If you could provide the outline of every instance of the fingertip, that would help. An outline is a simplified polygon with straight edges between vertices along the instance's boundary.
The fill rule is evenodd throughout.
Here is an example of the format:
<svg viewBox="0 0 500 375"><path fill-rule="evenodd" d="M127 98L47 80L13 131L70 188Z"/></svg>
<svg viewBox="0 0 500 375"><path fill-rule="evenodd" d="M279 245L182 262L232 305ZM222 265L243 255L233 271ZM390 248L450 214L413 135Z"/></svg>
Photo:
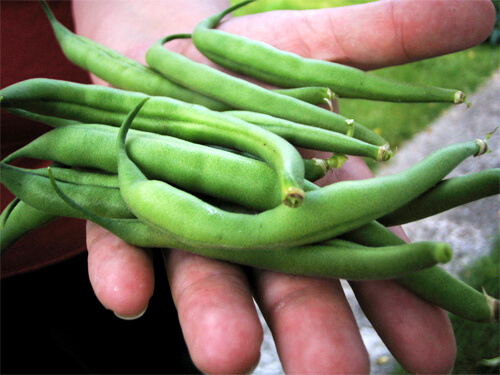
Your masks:
<svg viewBox="0 0 500 375"><path fill-rule="evenodd" d="M398 2L394 12L401 22L401 37L404 41L405 49L412 61L456 52L470 48L480 44L490 36L494 28L496 13L492 0L473 1L451 1L417 2L411 5L403 1ZM409 12L413 16L406 16ZM425 27L417 27L422 24Z"/></svg>
<svg viewBox="0 0 500 375"><path fill-rule="evenodd" d="M196 321L187 322L183 318L186 339L193 362L203 373L214 374L248 374L258 365L260 358L260 350L263 339L263 330L261 324L251 311L234 305L227 307L202 305L200 309L201 317L195 310Z"/></svg>
<svg viewBox="0 0 500 375"><path fill-rule="evenodd" d="M453 328L447 312L438 307L424 300L393 281L380 280L367 282L355 282L351 283L357 299L366 315L388 348L404 369L410 373L447 374L453 369L456 357L456 345Z"/></svg>
<svg viewBox="0 0 500 375"><path fill-rule="evenodd" d="M154 291L154 275L152 259L147 251L130 245L102 228L93 225L87 230L89 278L97 298L105 308L114 312L118 317L125 318L129 320L136 319L144 314Z"/></svg>
<svg viewBox="0 0 500 375"><path fill-rule="evenodd" d="M219 321L217 329L211 333L210 330L205 331L205 335L206 343L202 346L196 348L191 352L193 361L203 373L214 374L247 374L252 372L257 366L260 360L260 350L263 339L263 333L261 328L255 329L246 324L241 325L238 327L229 325ZM226 334L221 334L220 329L224 330Z"/></svg>
<svg viewBox="0 0 500 375"><path fill-rule="evenodd" d="M115 316L123 320L136 320L143 316L146 312L148 307L147 305L146 308L145 308L137 314L131 315L122 315L116 312L114 312Z"/></svg>
<svg viewBox="0 0 500 375"><path fill-rule="evenodd" d="M179 250L170 250L165 256L167 271L174 301L176 305L185 340L193 362L201 372L212 374L247 374L259 363L261 346L263 339L263 328L260 322L250 288L244 273L240 268L228 263L217 261Z"/></svg>

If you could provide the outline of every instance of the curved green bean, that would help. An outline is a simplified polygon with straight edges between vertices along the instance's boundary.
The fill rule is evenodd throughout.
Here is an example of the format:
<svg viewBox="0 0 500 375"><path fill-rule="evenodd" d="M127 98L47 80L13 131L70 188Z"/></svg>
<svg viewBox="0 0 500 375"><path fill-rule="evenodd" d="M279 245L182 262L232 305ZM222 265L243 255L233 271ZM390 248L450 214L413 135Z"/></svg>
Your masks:
<svg viewBox="0 0 500 375"><path fill-rule="evenodd" d="M154 70L103 45L81 36L74 34L57 20L45 0L40 2L50 22L56 37L64 54L71 62L102 79L114 86L122 89L141 92L151 95L171 97L186 102L199 104L214 110L226 110L232 107L187 89L165 78Z"/></svg>
<svg viewBox="0 0 500 375"><path fill-rule="evenodd" d="M205 95L224 102L235 108L268 114L277 117L300 123L335 131L345 134L350 130L348 123L352 121L334 112L276 93L244 80L229 75L207 65L195 62L177 53L170 51L162 46L167 42L176 38L190 38L190 34L179 34L165 37L154 44L146 53L146 61L152 67L168 78L182 85ZM373 144L381 146L387 143L382 137L360 124L355 124L354 137ZM180 70L184 74L177 74Z"/></svg>
<svg viewBox="0 0 500 375"><path fill-rule="evenodd" d="M80 203L85 202L85 207L100 216L114 218L135 218L134 214L129 210L122 197L118 185L117 176L104 174L97 172L92 172L52 167L56 174L57 179L61 189L74 200ZM12 166L4 163L0 163L0 180L14 195L32 207L49 214L53 215L71 217L80 217L78 211L68 212L71 208L60 204L60 199L54 191L51 185L46 168L31 170Z"/></svg>
<svg viewBox="0 0 500 375"><path fill-rule="evenodd" d="M234 250L249 248L256 249L290 247L316 242L331 238L361 226L388 213L412 200L436 184L463 160L470 156L479 154L484 147L484 141L473 141L442 148L407 170L395 175L359 181L343 181L309 193L301 206L293 210L281 206L255 215L235 214L218 209L189 194L161 181L148 179L127 155L125 144L127 131L140 106L136 106L122 125L118 138L118 173L121 192L127 204L137 217L146 223L162 230L171 237L189 246L220 247Z"/></svg>
<svg viewBox="0 0 500 375"><path fill-rule="evenodd" d="M438 267L434 266L424 271L415 272L411 275L403 276L398 280L415 293L452 313L470 320L484 322L491 321L498 312L498 306L495 299L487 297ZM177 247L183 245L171 239L167 242L164 234L133 219L111 220L94 216L98 215L82 214L79 206L74 210L62 207L67 204L59 199L47 206L53 209L59 205L59 210L69 216L90 219L110 230L124 239L139 246L152 247L161 247L166 246ZM374 221L369 224L341 236L353 241L368 246L382 247L405 244L402 240L384 227ZM90 209L88 197L93 197L92 192L83 185L73 185L79 188L81 192L77 197L81 197L80 203ZM31 193L33 197L44 198L40 196L40 190L35 186ZM24 215L19 219L28 221L33 219ZM103 197L102 205L108 204L108 199ZM23 185L34 186L28 181L24 181ZM320 266L325 266L326 262L319 262ZM240 256L238 251L233 253L234 256ZM47 173L39 173L46 178ZM4 210L2 218L7 214ZM163 238L161 242L156 236ZM307 253L308 259L312 253ZM286 254L286 259L289 259L289 254ZM70 213L76 213L74 216Z"/></svg>
<svg viewBox="0 0 500 375"><path fill-rule="evenodd" d="M189 103L199 104L213 110L221 111L233 108L222 102L215 100L183 87L165 78L154 70L107 47L82 36L75 34L61 24L55 17L45 1L40 1L53 29L55 35L65 56L73 63L118 88L132 91L136 91L155 96L166 96ZM281 89L273 91L313 104L323 104L331 99L331 91L325 87L305 87L303 88Z"/></svg>
<svg viewBox="0 0 500 375"><path fill-rule="evenodd" d="M265 210L281 205L281 193L276 172L265 162L215 148L197 144L166 136L132 130L127 141L127 150L132 159L148 177L163 180L190 192L203 194L222 199L256 210ZM11 163L18 158L32 158L56 161L71 166L99 169L111 173L117 174L116 145L118 128L103 125L81 124L62 127L51 130L5 158L3 163ZM323 177L329 169L340 166L346 159L342 155L336 155L330 160L303 160L306 177L319 178Z"/></svg>
<svg viewBox="0 0 500 375"><path fill-rule="evenodd" d="M61 198L75 209L80 209L83 215L87 215L87 219L92 220L131 243L141 242L150 246L153 242L167 244L171 247L179 247L183 249L216 259L234 262L250 266L303 275L342 278L353 280L361 280L387 278L391 278L424 269L438 263L445 263L451 259L452 251L447 244L440 243L424 242L394 246L383 248L371 248L344 241L333 241L323 244L305 246L285 249L237 251L224 248L190 248L136 219L120 220L116 219L100 218L91 212L79 207L59 189L56 182L52 180L55 189Z"/></svg>
<svg viewBox="0 0 500 375"><path fill-rule="evenodd" d="M424 299L462 318L478 322L490 322L499 319L499 301L473 288L459 279L453 276L438 266L434 266L427 269L404 276L397 279L399 283ZM374 221L365 226L356 229L340 237L366 246L385 246L396 245L405 243L401 238L379 223Z"/></svg>
<svg viewBox="0 0 500 375"><path fill-rule="evenodd" d="M0 216L0 220L2 223L0 226L0 255L2 255L18 241L30 232L50 223L58 218L58 216L49 214L43 211L38 210L28 205L22 201L16 198L9 205L2 213Z"/></svg>
<svg viewBox="0 0 500 375"><path fill-rule="evenodd" d="M226 113L241 119L247 122L258 125L282 137L297 147L309 148L321 151L336 152L355 156L368 157L380 162L389 160L394 154L388 143L382 146L377 146L360 140L347 135L289 121L260 113L244 111L227 111Z"/></svg>
<svg viewBox="0 0 500 375"><path fill-rule="evenodd" d="M150 97L141 93L136 93L95 85L85 85L62 81L42 79L34 79L27 82L15 84L0 90L0 94L3 98L0 104L4 108L13 107L44 115L69 118L79 121L108 124L117 126L121 124L129 111L143 100L150 99L141 112L143 116L133 123L136 129L170 135L192 141L239 149L258 156L269 163L276 170L281 188L281 198L285 205L295 207L300 205L304 196L303 186L304 170L302 159L296 148L282 138L260 127L226 114L209 110L205 107L189 104L166 97ZM76 112L70 112L76 107ZM41 109L35 107L41 105Z"/></svg>
<svg viewBox="0 0 500 375"><path fill-rule="evenodd" d="M198 24L193 33L193 41L198 50L214 62L229 69L269 83L283 87L322 86L328 87L340 97L378 100L398 102L441 102L462 103L467 99L462 91L429 86L416 85L392 80L384 79L355 68L335 63L302 57L298 55L277 49L267 44L218 30L214 29L225 15L253 1L249 0L240 3L216 15L209 17Z"/></svg>
<svg viewBox="0 0 500 375"><path fill-rule="evenodd" d="M463 176L453 177L442 181L419 197L389 214L377 220L387 226L391 226L400 225L418 220L441 213L461 205L500 193L500 168L490 169Z"/></svg>
<svg viewBox="0 0 500 375"><path fill-rule="evenodd" d="M344 139L346 137L335 133L315 128L295 124L297 131L312 130L312 132L301 133L295 135L301 139L305 139L300 144L307 144L314 149L321 149L337 153L343 150L349 150L351 154L361 156L378 155L377 159L387 159L394 153L385 146L378 147L350 138L347 141L347 146L338 142L336 138ZM74 119L78 118L82 119L76 112L66 111L62 111L60 108L55 110L56 114L70 116L73 120L40 114L15 108L8 108L9 112L55 127L61 127L71 125L83 125L83 123ZM341 167L346 158L344 154L335 154L328 160L310 160L304 159L305 173L305 180L314 181L323 177L328 170ZM254 123L278 135L283 136L289 130L266 126L264 121L257 121L253 120L248 122ZM118 122L119 115L115 113L105 116L104 112L105 120L113 124ZM157 131L157 127L144 119L138 118L142 128L152 128ZM174 122L173 127L181 127L185 129L191 125ZM100 118L100 115L87 116L83 119L89 121ZM162 133L169 133L175 135L179 133L171 129ZM256 117L263 118L268 116L256 114ZM279 121L283 125L282 120L269 117L275 121ZM230 150L237 153L237 150L220 147L223 149ZM253 154L243 153L249 157L255 157ZM291 134L287 140L293 141ZM234 114L231 112L226 112L226 114ZM43 113L48 113L47 108ZM319 165L321 169L316 168ZM318 129L321 133L317 133ZM324 135L323 139L320 135Z"/></svg>

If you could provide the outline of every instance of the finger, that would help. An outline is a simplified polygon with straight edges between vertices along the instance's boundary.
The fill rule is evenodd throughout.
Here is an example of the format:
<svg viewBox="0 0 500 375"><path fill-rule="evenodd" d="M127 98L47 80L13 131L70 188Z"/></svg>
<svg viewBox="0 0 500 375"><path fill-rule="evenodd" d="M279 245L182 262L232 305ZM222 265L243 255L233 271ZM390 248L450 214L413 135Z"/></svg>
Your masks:
<svg viewBox="0 0 500 375"><path fill-rule="evenodd" d="M201 371L208 373L247 373L257 365L260 357L260 348L263 337L263 331L246 277L242 269L234 265L214 260L179 250L164 251L166 266L174 302L178 311L179 319L192 360Z"/></svg>
<svg viewBox="0 0 500 375"><path fill-rule="evenodd" d="M491 0L431 0L425 1L383 0L367 4L336 8L302 11L277 11L243 17L233 18L220 25L221 29L268 43L276 47L305 57L337 62L368 70L405 63L454 52L475 46L485 40L492 32L495 20L495 10Z"/></svg>
<svg viewBox="0 0 500 375"><path fill-rule="evenodd" d="M412 293L394 281L375 281L371 282L352 282L351 286L362 309L383 341L399 363L410 373L445 374L449 373L453 368L456 352L454 333L450 321L446 312L438 307L425 301Z"/></svg>
<svg viewBox="0 0 500 375"><path fill-rule="evenodd" d="M90 281L96 295L105 308L111 310L118 316L125 319L133 319L141 316L146 310L154 289L154 276L152 259L146 250L135 247L125 242L106 230L91 222L87 222L87 231L88 264Z"/></svg>
<svg viewBox="0 0 500 375"><path fill-rule="evenodd" d="M258 272L259 298L259 304L272 332L280 359L287 374L329 374L333 373L354 374L369 373L369 358L354 317L338 280L292 276L268 271Z"/></svg>

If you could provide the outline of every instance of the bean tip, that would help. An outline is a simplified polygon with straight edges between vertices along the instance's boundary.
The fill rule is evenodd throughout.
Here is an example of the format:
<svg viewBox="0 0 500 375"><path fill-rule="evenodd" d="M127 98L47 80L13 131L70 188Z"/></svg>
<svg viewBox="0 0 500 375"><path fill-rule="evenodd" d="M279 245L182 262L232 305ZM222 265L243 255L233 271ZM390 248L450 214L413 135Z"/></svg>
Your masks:
<svg viewBox="0 0 500 375"><path fill-rule="evenodd" d="M323 175L326 175L329 170L329 166L327 160L316 158L314 158L312 159L317 166L320 167L323 173Z"/></svg>
<svg viewBox="0 0 500 375"><path fill-rule="evenodd" d="M436 248L436 259L439 263L444 264L449 262L453 257L453 251L451 247L447 244L445 243L441 243L443 244L439 244Z"/></svg>
<svg viewBox="0 0 500 375"><path fill-rule="evenodd" d="M333 156L326 160L327 166L328 166L328 170L334 169L338 169L342 167L344 163L348 160L347 156L343 154L334 154Z"/></svg>
<svg viewBox="0 0 500 375"><path fill-rule="evenodd" d="M479 149L479 150L474 156L476 157L481 155L487 152L488 148L487 143L484 141L480 139L476 139L476 144L478 145Z"/></svg>
<svg viewBox="0 0 500 375"><path fill-rule="evenodd" d="M282 202L287 206L292 208L296 208L299 207L302 203L305 197L305 193L302 189L295 187L291 187L287 189L286 193L285 198Z"/></svg>
<svg viewBox="0 0 500 375"><path fill-rule="evenodd" d="M354 135L355 127L355 122L353 119L349 119L345 121L347 126L347 129L346 136L351 137L355 136Z"/></svg>
<svg viewBox="0 0 500 375"><path fill-rule="evenodd" d="M389 143L383 144L385 145L380 146L377 157L377 161L379 162L383 161L387 161L391 159L395 154L395 152L391 150Z"/></svg>
<svg viewBox="0 0 500 375"><path fill-rule="evenodd" d="M468 103L467 104L467 108L470 107L471 103L467 101L467 97L465 93L461 91L456 91L454 95L454 104Z"/></svg>
<svg viewBox="0 0 500 375"><path fill-rule="evenodd" d="M491 321L498 321L500 316L499 309L499 300L487 294L483 286L483 295L485 296L487 304L490 309L491 313Z"/></svg>
<svg viewBox="0 0 500 375"><path fill-rule="evenodd" d="M476 157L490 152L488 142L489 140L498 128L497 126L494 130L486 134L486 136L484 140L478 139L476 139L476 143L479 147L479 151L474 155Z"/></svg>
<svg viewBox="0 0 500 375"><path fill-rule="evenodd" d="M330 112L334 112L334 107L333 102L336 98L336 94L329 88L327 88L326 95L326 96L324 99L324 101L328 104Z"/></svg>

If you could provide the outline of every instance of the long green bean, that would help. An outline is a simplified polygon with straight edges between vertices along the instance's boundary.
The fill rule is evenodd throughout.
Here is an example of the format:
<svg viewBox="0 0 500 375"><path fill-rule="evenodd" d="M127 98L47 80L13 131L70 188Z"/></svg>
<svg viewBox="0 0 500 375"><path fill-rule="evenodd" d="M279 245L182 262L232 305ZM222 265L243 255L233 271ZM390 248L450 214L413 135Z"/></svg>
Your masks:
<svg viewBox="0 0 500 375"><path fill-rule="evenodd" d="M58 216L49 214L43 211L36 209L17 199L15 199L2 213L0 216L2 223L0 226L0 254L2 255L17 242L30 232L50 223L58 218Z"/></svg>
<svg viewBox="0 0 500 375"><path fill-rule="evenodd" d="M379 222L387 226L391 226L400 225L418 220L441 213L458 206L490 196L500 194L500 168L495 169L490 169L467 175L450 178L442 181L416 199L391 213L379 219Z"/></svg>
<svg viewBox="0 0 500 375"><path fill-rule="evenodd" d="M163 230L172 237L190 246L221 247L230 249L291 247L324 240L336 236L363 225L386 214L403 205L420 195L438 182L467 157L478 154L485 150L483 141L472 141L443 148L407 170L395 175L359 181L344 181L326 187L318 191L308 192L307 197L299 208L291 210L281 206L256 215L246 215L229 213L212 206L181 190L162 182L148 179L126 154L125 141L127 131L140 106L136 106L122 126L118 143L118 173L121 192L127 204L137 217L147 223Z"/></svg>
<svg viewBox="0 0 500 375"><path fill-rule="evenodd" d="M73 63L118 88L132 91L136 91L155 96L166 96L189 103L199 104L213 110L227 110L232 108L225 103L215 100L183 87L167 79L153 69L123 55L114 50L92 40L75 34L61 24L55 17L45 1L40 2L50 22L56 37L65 56ZM322 87L306 87L302 88L284 89L274 91L314 104L323 104L332 98L329 88Z"/></svg>
<svg viewBox="0 0 500 375"><path fill-rule="evenodd" d="M499 304L498 300L475 289L450 274L438 266L434 266L424 270L398 278L397 281L405 287L426 300L456 315L469 320L479 322L490 322L499 318ZM367 246L379 246L402 245L404 241L378 222L372 222L364 226L356 229L340 237Z"/></svg>
<svg viewBox="0 0 500 375"><path fill-rule="evenodd" d="M153 238L173 247L180 247L199 254L221 260L235 262L251 266L312 276L338 277L355 280L390 278L424 269L434 264L447 262L451 259L452 251L446 244L440 243L425 242L374 249L343 241L333 241L325 244L311 245L295 248L264 250L235 251L222 248L190 248L136 219L120 220L116 219L102 218L80 207L60 190L57 183L52 179L53 186L61 198L75 209L79 209L88 219L92 220L129 241L132 233L133 241L144 241L149 244Z"/></svg>
<svg viewBox="0 0 500 375"><path fill-rule="evenodd" d="M281 193L276 172L265 162L222 150L217 148L196 144L171 137L131 130L127 143L127 150L132 158L148 177L163 180L190 192L199 193L222 199L256 210L263 210L275 207L281 204ZM118 128L104 125L83 124L66 126L51 130L5 158L3 163L10 163L19 158L32 158L55 161L71 166L99 169L113 174L117 174L117 164L115 148ZM303 160L306 177L322 178L330 168L340 166L331 164L338 159L340 165L346 159L339 155L329 160ZM304 188L308 190L307 184Z"/></svg>
<svg viewBox="0 0 500 375"><path fill-rule="evenodd" d="M276 170L281 188L281 199L287 206L296 207L300 205L304 196L303 188L304 170L301 156L293 146L282 138L264 129L231 116L199 106L185 103L167 97L150 97L144 94L131 92L95 85L84 85L61 81L42 79L34 79L27 82L15 84L0 90L0 94L3 98L0 102L3 108L13 107L44 115L69 118L84 122L102 123L118 126L122 122L129 110L143 100L150 98L141 112L143 116L134 122L136 129L175 136L191 141L211 144L238 149L258 156L269 163ZM32 108L38 104L42 108Z"/></svg>
<svg viewBox="0 0 500 375"><path fill-rule="evenodd" d="M167 50L163 45L171 40L178 38L189 38L191 34L179 34L163 38L149 48L146 54L146 60L150 66L156 69L166 77L186 87L208 96L225 102L235 108L267 114L299 123L335 131L345 134L349 131L349 124L352 120L328 110L276 93L244 80L229 75L207 65L195 62L177 53ZM380 146L384 145L388 142L368 128L356 123L353 137Z"/></svg>
<svg viewBox="0 0 500 375"><path fill-rule="evenodd" d="M229 69L281 87L325 86L330 88L340 97L402 102L441 102L462 103L467 99L462 91L429 86L416 85L392 80L384 79L355 68L335 63L315 59L305 58L295 54L279 50L267 44L218 30L214 29L225 15L255 0L249 0L240 3L216 15L209 17L198 24L193 33L193 41L198 50L216 63Z"/></svg>
<svg viewBox="0 0 500 375"><path fill-rule="evenodd" d="M343 134L305 125L259 113L246 111L227 111L226 113L239 118L243 120L260 126L282 137L295 146L321 151L336 152L356 156L368 157L379 162L389 160L394 154L388 143L382 146L377 146Z"/></svg>

